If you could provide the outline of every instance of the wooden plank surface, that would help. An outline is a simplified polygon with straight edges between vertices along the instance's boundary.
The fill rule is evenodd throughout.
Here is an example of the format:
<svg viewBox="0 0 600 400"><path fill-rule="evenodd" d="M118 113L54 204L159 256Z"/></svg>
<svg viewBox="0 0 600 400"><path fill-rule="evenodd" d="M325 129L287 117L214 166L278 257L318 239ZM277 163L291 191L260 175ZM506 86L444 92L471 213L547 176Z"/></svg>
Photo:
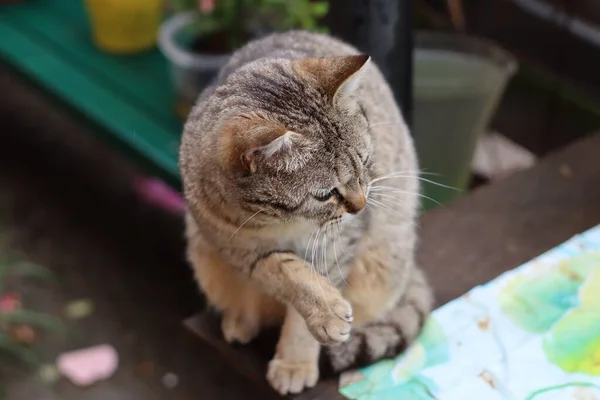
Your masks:
<svg viewBox="0 0 600 400"><path fill-rule="evenodd" d="M426 271L435 290L439 306L463 294L476 285L484 283L552 248L573 236L600 223L600 133L577 142L562 151L549 156L534 167L491 185L484 187L446 207L430 212L422 218L421 243L417 259ZM215 317L205 314L195 316L186 321L186 326L223 357L233 368L256 383L257 387L267 387L264 377L268 355L256 346L233 348L222 340ZM337 392L337 379L321 381L314 389L295 397L302 400L317 399L333 400L344 398Z"/></svg>

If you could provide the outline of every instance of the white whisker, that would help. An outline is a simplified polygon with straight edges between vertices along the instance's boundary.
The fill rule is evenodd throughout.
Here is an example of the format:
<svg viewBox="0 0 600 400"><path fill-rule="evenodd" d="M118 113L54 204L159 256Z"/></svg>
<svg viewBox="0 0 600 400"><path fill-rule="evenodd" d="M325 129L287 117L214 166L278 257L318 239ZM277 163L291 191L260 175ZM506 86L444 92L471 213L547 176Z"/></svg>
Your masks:
<svg viewBox="0 0 600 400"><path fill-rule="evenodd" d="M385 191L374 191L376 192L372 195L374 196L389 197L389 198L398 199L398 197L384 192ZM390 192L392 192L391 190Z"/></svg>
<svg viewBox="0 0 600 400"><path fill-rule="evenodd" d="M406 205L398 201L392 196L386 196L385 198L381 198L377 200L379 202L388 207L390 210L402 215L401 211ZM392 206L398 207L398 209L393 209Z"/></svg>
<svg viewBox="0 0 600 400"><path fill-rule="evenodd" d="M373 206L375 206L379 207L387 211L393 212L403 219L405 223L409 223L414 227L420 227L418 220L402 214L402 213L389 207L390 206L382 201L372 201L374 202L369 204L375 208L373 209L377 208Z"/></svg>
<svg viewBox="0 0 600 400"><path fill-rule="evenodd" d="M395 210L394 210L388 206L381 202L377 200L371 198L367 200L368 203L371 202L371 204L378 206L392 212L397 213L399 213Z"/></svg>
<svg viewBox="0 0 600 400"><path fill-rule="evenodd" d="M442 174L433 172L426 172L425 170L421 170L417 173L420 175L424 175L437 176L442 176Z"/></svg>
<svg viewBox="0 0 600 400"><path fill-rule="evenodd" d="M341 245L343 244L341 240L341 236L339 222L335 222L334 232L333 249L335 262L341 278L345 282L346 286L350 286L344 276L344 275L341 270L338 259L336 248L336 232L337 234L337 239L339 239Z"/></svg>
<svg viewBox="0 0 600 400"><path fill-rule="evenodd" d="M327 246L328 234L330 226L330 224L329 223L326 227L325 233L323 239L323 250L322 248L323 261L324 265L323 266L328 280L331 285L332 283L328 272L327 255Z"/></svg>
<svg viewBox="0 0 600 400"><path fill-rule="evenodd" d="M385 194L378 193L379 196L382 196L377 200L387 205L386 201L400 208L401 209L407 205L405 204L404 204L398 199L395 196L391 195L383 195Z"/></svg>
<svg viewBox="0 0 600 400"><path fill-rule="evenodd" d="M317 229L315 229L310 235L307 243L306 246L304 258L304 261L307 262L308 253L310 246L311 241L313 237L317 231ZM315 277L318 281L318 277L317 277L313 267L311 265L311 280L315 280ZM312 285L311 287L311 293L313 300L314 304L316 304L316 296L314 292Z"/></svg>
<svg viewBox="0 0 600 400"><path fill-rule="evenodd" d="M311 263L312 267L311 269L315 270L316 266L315 265L315 257L317 254L317 246L319 236L321 232L322 228L320 227L318 230L313 243L312 256L312 261ZM318 272L319 271L315 271L315 276L317 284L319 287L322 293L323 297L325 297L324 289L323 288L320 283L320 278Z"/></svg>
<svg viewBox="0 0 600 400"><path fill-rule="evenodd" d="M399 202L397 198L391 195L381 193L377 193L374 195L382 196L378 199L374 199L371 197L366 201L371 202L371 204L385 209L400 215L407 221L409 220L409 216L405 215L401 213L401 209L405 208L407 206ZM395 206L399 209L392 209L389 203ZM412 224L415 226L419 226L413 219Z"/></svg>
<svg viewBox="0 0 600 400"><path fill-rule="evenodd" d="M312 251L311 264L313 269L317 268L316 267L315 262L315 258L317 250L317 244L318 238L321 232L321 228L319 227L316 234L314 241L313 240Z"/></svg>
<svg viewBox="0 0 600 400"><path fill-rule="evenodd" d="M307 260L309 248L310 248L310 244L312 240L313 236L317 231L317 229L315 229L310 235L307 243L306 246L304 258L304 260L308 262Z"/></svg>
<svg viewBox="0 0 600 400"><path fill-rule="evenodd" d="M369 182L369 185L378 182L385 180L400 178L414 178L419 180L425 182L441 187L446 188L452 190L460 191L460 189L458 188L442 184L429 179L424 178L417 175L406 175L406 173L390 173L392 174L385 175L374 179Z"/></svg>
<svg viewBox="0 0 600 400"><path fill-rule="evenodd" d="M234 232L230 237L229 240L231 240L240 229L253 218L257 215L263 211L259 210L243 222Z"/></svg>
<svg viewBox="0 0 600 400"><path fill-rule="evenodd" d="M414 192L406 191L397 188L386 186L375 186L371 188L370 192L375 192L375 195L384 195L380 192L389 192L402 194L415 195L429 200L441 206L442 204L440 203L436 200L430 197L423 194Z"/></svg>
<svg viewBox="0 0 600 400"><path fill-rule="evenodd" d="M422 171L416 170L418 171L394 171L387 174L385 174L375 178L376 179L380 179L387 178L393 176L402 174L404 175L411 174L407 176L413 176L415 177L420 176L421 172Z"/></svg>
<svg viewBox="0 0 600 400"><path fill-rule="evenodd" d="M385 200L396 206L400 208L405 207L406 207L406 204L403 204L398 197L390 194L377 192L372 195L379 197L378 200L379 201L385 204Z"/></svg>
<svg viewBox="0 0 600 400"><path fill-rule="evenodd" d="M318 277L316 271L312 267L310 268L311 272L311 281L315 281L317 284L318 286ZM316 306L317 301L315 292L313 287L311 284L311 293L313 301L313 302Z"/></svg>
<svg viewBox="0 0 600 400"><path fill-rule="evenodd" d="M369 125L369 129L380 126L393 125L397 125L401 123L401 121L400 120L396 120L394 121L390 121L380 122L372 124Z"/></svg>
<svg viewBox="0 0 600 400"><path fill-rule="evenodd" d="M425 182L430 183L434 185L452 190L459 191L461 191L461 189L447 185L428 179L420 177L419 178L420 180Z"/></svg>
<svg viewBox="0 0 600 400"><path fill-rule="evenodd" d="M323 276L323 275L321 271L321 260L322 256L320 252L322 251L322 243L320 240L317 244L316 251L315 264L315 268L317 272L319 275ZM322 228L323 227L319 228L322 229Z"/></svg>

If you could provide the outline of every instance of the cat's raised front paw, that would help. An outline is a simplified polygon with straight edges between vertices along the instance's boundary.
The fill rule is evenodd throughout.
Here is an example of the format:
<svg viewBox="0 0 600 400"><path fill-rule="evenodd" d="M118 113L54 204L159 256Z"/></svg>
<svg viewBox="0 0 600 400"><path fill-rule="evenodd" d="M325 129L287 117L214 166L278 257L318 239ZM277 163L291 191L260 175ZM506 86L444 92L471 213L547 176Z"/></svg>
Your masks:
<svg viewBox="0 0 600 400"><path fill-rule="evenodd" d="M288 362L282 359L275 359L271 360L268 366L267 379L273 388L281 394L285 395L289 393L299 393L306 388L314 387L317 382L319 374L317 362L304 362L300 363Z"/></svg>
<svg viewBox="0 0 600 400"><path fill-rule="evenodd" d="M310 314L306 320L307 327L315 338L322 344L335 344L343 342L349 339L351 330L351 324L353 320L353 312L350 303L342 298L339 298L322 307L318 308Z"/></svg>

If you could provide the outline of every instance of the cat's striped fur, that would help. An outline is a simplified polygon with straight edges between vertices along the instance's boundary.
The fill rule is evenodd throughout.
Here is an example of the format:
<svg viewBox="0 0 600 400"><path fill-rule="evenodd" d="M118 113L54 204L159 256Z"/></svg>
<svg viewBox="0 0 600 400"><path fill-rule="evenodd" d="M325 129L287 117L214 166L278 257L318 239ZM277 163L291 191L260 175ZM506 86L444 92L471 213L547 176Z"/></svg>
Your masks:
<svg viewBox="0 0 600 400"><path fill-rule="evenodd" d="M268 379L280 393L297 392L316 383L319 359L336 372L399 354L417 335L433 305L430 288L414 261L419 184L417 162L411 139L389 88L377 67L353 47L325 35L295 31L255 40L237 51L221 72L216 82L202 93L186 124L180 152L180 163L188 212L187 220L188 254L200 286L213 306L223 313L222 330L227 341L249 342L263 327L284 321L276 354L269 366Z"/></svg>

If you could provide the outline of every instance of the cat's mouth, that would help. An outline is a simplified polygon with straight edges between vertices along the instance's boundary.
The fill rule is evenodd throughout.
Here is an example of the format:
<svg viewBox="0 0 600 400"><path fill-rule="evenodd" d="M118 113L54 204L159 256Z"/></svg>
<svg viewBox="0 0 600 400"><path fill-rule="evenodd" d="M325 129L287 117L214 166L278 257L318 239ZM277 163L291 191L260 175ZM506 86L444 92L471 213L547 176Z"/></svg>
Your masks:
<svg viewBox="0 0 600 400"><path fill-rule="evenodd" d="M350 221L356 217L356 215L348 213L346 213L342 215L334 218L326 222L322 225L322 228L326 228L331 225L337 225L346 223Z"/></svg>

